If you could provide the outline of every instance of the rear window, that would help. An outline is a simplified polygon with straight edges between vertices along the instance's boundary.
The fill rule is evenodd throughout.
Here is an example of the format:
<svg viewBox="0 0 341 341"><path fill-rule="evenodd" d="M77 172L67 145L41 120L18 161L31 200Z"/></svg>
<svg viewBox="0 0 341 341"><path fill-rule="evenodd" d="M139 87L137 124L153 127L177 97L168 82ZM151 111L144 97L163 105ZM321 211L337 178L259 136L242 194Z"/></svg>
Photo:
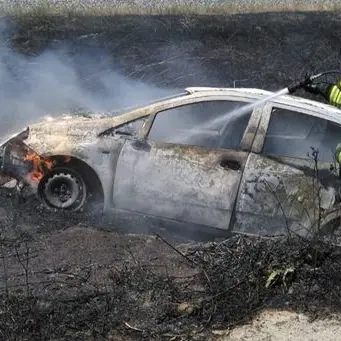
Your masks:
<svg viewBox="0 0 341 341"><path fill-rule="evenodd" d="M264 154L288 157L301 158L308 158L308 153L311 153L312 148L319 150L319 157L320 161L334 161L334 155L337 144L341 142L341 125L330 121L309 115L295 111L279 108L273 108L265 140L263 151Z"/></svg>

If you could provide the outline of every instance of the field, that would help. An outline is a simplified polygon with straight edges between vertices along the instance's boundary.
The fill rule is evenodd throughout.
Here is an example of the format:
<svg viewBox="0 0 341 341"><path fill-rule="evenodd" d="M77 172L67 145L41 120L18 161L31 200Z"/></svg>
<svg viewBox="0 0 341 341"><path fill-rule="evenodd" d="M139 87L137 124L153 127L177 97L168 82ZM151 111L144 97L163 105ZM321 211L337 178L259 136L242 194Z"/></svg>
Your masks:
<svg viewBox="0 0 341 341"><path fill-rule="evenodd" d="M260 240L256 238L238 237L225 241L198 243L173 234L160 227L150 229L150 235L128 233L124 223L96 215L75 214L69 215L47 212L35 201L23 201L14 190L2 188L0 194L1 226L0 251L1 267L0 340L177 340L309 340L305 336L337 341L339 333L341 253L339 248L320 241L309 242L299 239ZM21 123L35 119L49 111L72 110L82 106L89 110L110 108L114 105L129 106L190 86L243 86L277 90L308 73L340 68L341 47L339 37L341 25L339 14L318 8L322 12L274 12L262 13L254 8L247 14L217 15L215 11L205 16L197 10L169 9L169 13L154 12L147 15L126 14L95 10L59 15L44 6L30 11L17 10L2 18L1 75L0 85L3 111L1 133L14 129ZM240 327L263 311L250 327ZM316 321L309 325L305 315Z"/></svg>

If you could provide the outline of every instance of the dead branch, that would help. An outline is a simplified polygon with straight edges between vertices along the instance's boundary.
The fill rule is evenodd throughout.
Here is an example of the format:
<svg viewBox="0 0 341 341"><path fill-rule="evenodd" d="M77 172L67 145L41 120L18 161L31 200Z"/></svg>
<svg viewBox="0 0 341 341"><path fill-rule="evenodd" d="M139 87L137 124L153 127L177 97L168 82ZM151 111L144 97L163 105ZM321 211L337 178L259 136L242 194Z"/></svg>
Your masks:
<svg viewBox="0 0 341 341"><path fill-rule="evenodd" d="M31 295L30 294L29 272L29 261L30 257L29 248L27 241L24 242L26 253L26 258L24 259L21 258L19 254L18 248L15 244L15 249L17 256L17 258L19 262L23 268L25 273L26 291L27 296Z"/></svg>
<svg viewBox="0 0 341 341"><path fill-rule="evenodd" d="M128 322L124 321L123 322L126 326L127 327L130 329L132 329L132 330L140 332L144 332L144 330L131 326Z"/></svg>
<svg viewBox="0 0 341 341"><path fill-rule="evenodd" d="M193 265L198 266L198 264L193 260L179 250L167 241L162 237L159 234L155 233L156 237L160 239L161 240L173 250L177 253L182 257L188 261L191 265L193 268Z"/></svg>
<svg viewBox="0 0 341 341"><path fill-rule="evenodd" d="M0 252L2 259L2 263L3 267L4 275L3 279L5 287L5 295L8 300L9 297L9 293L8 278L8 274L7 261L5 257L4 258L4 254L3 239L1 235L0 237Z"/></svg>

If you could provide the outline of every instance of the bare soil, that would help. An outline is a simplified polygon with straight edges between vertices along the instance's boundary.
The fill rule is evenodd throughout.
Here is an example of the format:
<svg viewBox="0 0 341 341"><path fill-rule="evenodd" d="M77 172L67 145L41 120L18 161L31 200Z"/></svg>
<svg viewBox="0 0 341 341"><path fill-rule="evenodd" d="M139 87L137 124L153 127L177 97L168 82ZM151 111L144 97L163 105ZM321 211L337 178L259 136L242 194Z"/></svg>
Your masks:
<svg viewBox="0 0 341 341"><path fill-rule="evenodd" d="M0 305L0 339L7 340L208 340L218 338L222 340L311 340L313 335L307 332L312 325L324 340L337 340L340 308L341 282L341 249L323 240L307 241L296 238L261 239L239 236L222 241L196 242L153 228L158 234L130 234L123 225L98 215L82 214L65 214L47 211L34 199L24 201L10 189L0 189L1 224L0 255L1 300ZM191 85L230 86L235 80L246 79L241 85L275 89L286 85L306 72L338 68L340 62L339 15L324 13L275 13L218 17L152 17L42 18L17 20L5 33L15 50L27 55L36 55L47 49L58 49L65 45L71 57L99 49L108 51L106 64L135 79L141 79L154 85L175 88ZM286 312L271 315L279 309ZM250 322L250 327L239 327ZM334 316L332 322L324 319Z"/></svg>
<svg viewBox="0 0 341 341"><path fill-rule="evenodd" d="M162 234L148 235L127 233L105 230L95 223L95 218L81 214L65 215L44 210L37 201L22 202L13 191L3 189L0 196L2 205L8 208L2 210L0 250L1 270L0 334L4 340L139 340L205 340L209 339L234 340L260 337L281 325L279 320L289 324L297 318L308 326L311 319L324 327L330 322L317 322L340 314L341 272L341 248L320 240L308 241L292 237L261 239L243 236L237 236L222 241L182 242L165 238ZM246 323L252 323L259 329L232 329ZM276 314L269 320L269 309L284 309L284 313ZM268 323L262 325L259 321L264 321L264 315ZM334 317L333 322L339 321Z"/></svg>

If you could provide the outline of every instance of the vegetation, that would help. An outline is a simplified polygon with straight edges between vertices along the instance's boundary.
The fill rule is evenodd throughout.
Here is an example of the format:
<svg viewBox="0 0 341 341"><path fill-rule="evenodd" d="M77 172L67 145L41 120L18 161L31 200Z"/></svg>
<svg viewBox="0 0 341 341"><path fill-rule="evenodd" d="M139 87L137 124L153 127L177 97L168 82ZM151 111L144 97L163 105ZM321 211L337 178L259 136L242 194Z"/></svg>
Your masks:
<svg viewBox="0 0 341 341"><path fill-rule="evenodd" d="M129 3L129 1L113 1L110 3L104 3L88 2L80 0L63 1L52 3L47 0L40 0L29 6L24 3L8 2L0 6L0 13L5 16L22 17L61 16L68 16L72 15L83 16L102 16L125 15L224 15L229 15L237 13L287 12L310 11L341 11L341 4L321 2L311 4L299 3L293 0L281 3L271 2L267 4L247 3L237 1L235 2L228 1L225 3L206 3L204 2L195 4L180 0L170 1L166 4L153 1L152 5Z"/></svg>

